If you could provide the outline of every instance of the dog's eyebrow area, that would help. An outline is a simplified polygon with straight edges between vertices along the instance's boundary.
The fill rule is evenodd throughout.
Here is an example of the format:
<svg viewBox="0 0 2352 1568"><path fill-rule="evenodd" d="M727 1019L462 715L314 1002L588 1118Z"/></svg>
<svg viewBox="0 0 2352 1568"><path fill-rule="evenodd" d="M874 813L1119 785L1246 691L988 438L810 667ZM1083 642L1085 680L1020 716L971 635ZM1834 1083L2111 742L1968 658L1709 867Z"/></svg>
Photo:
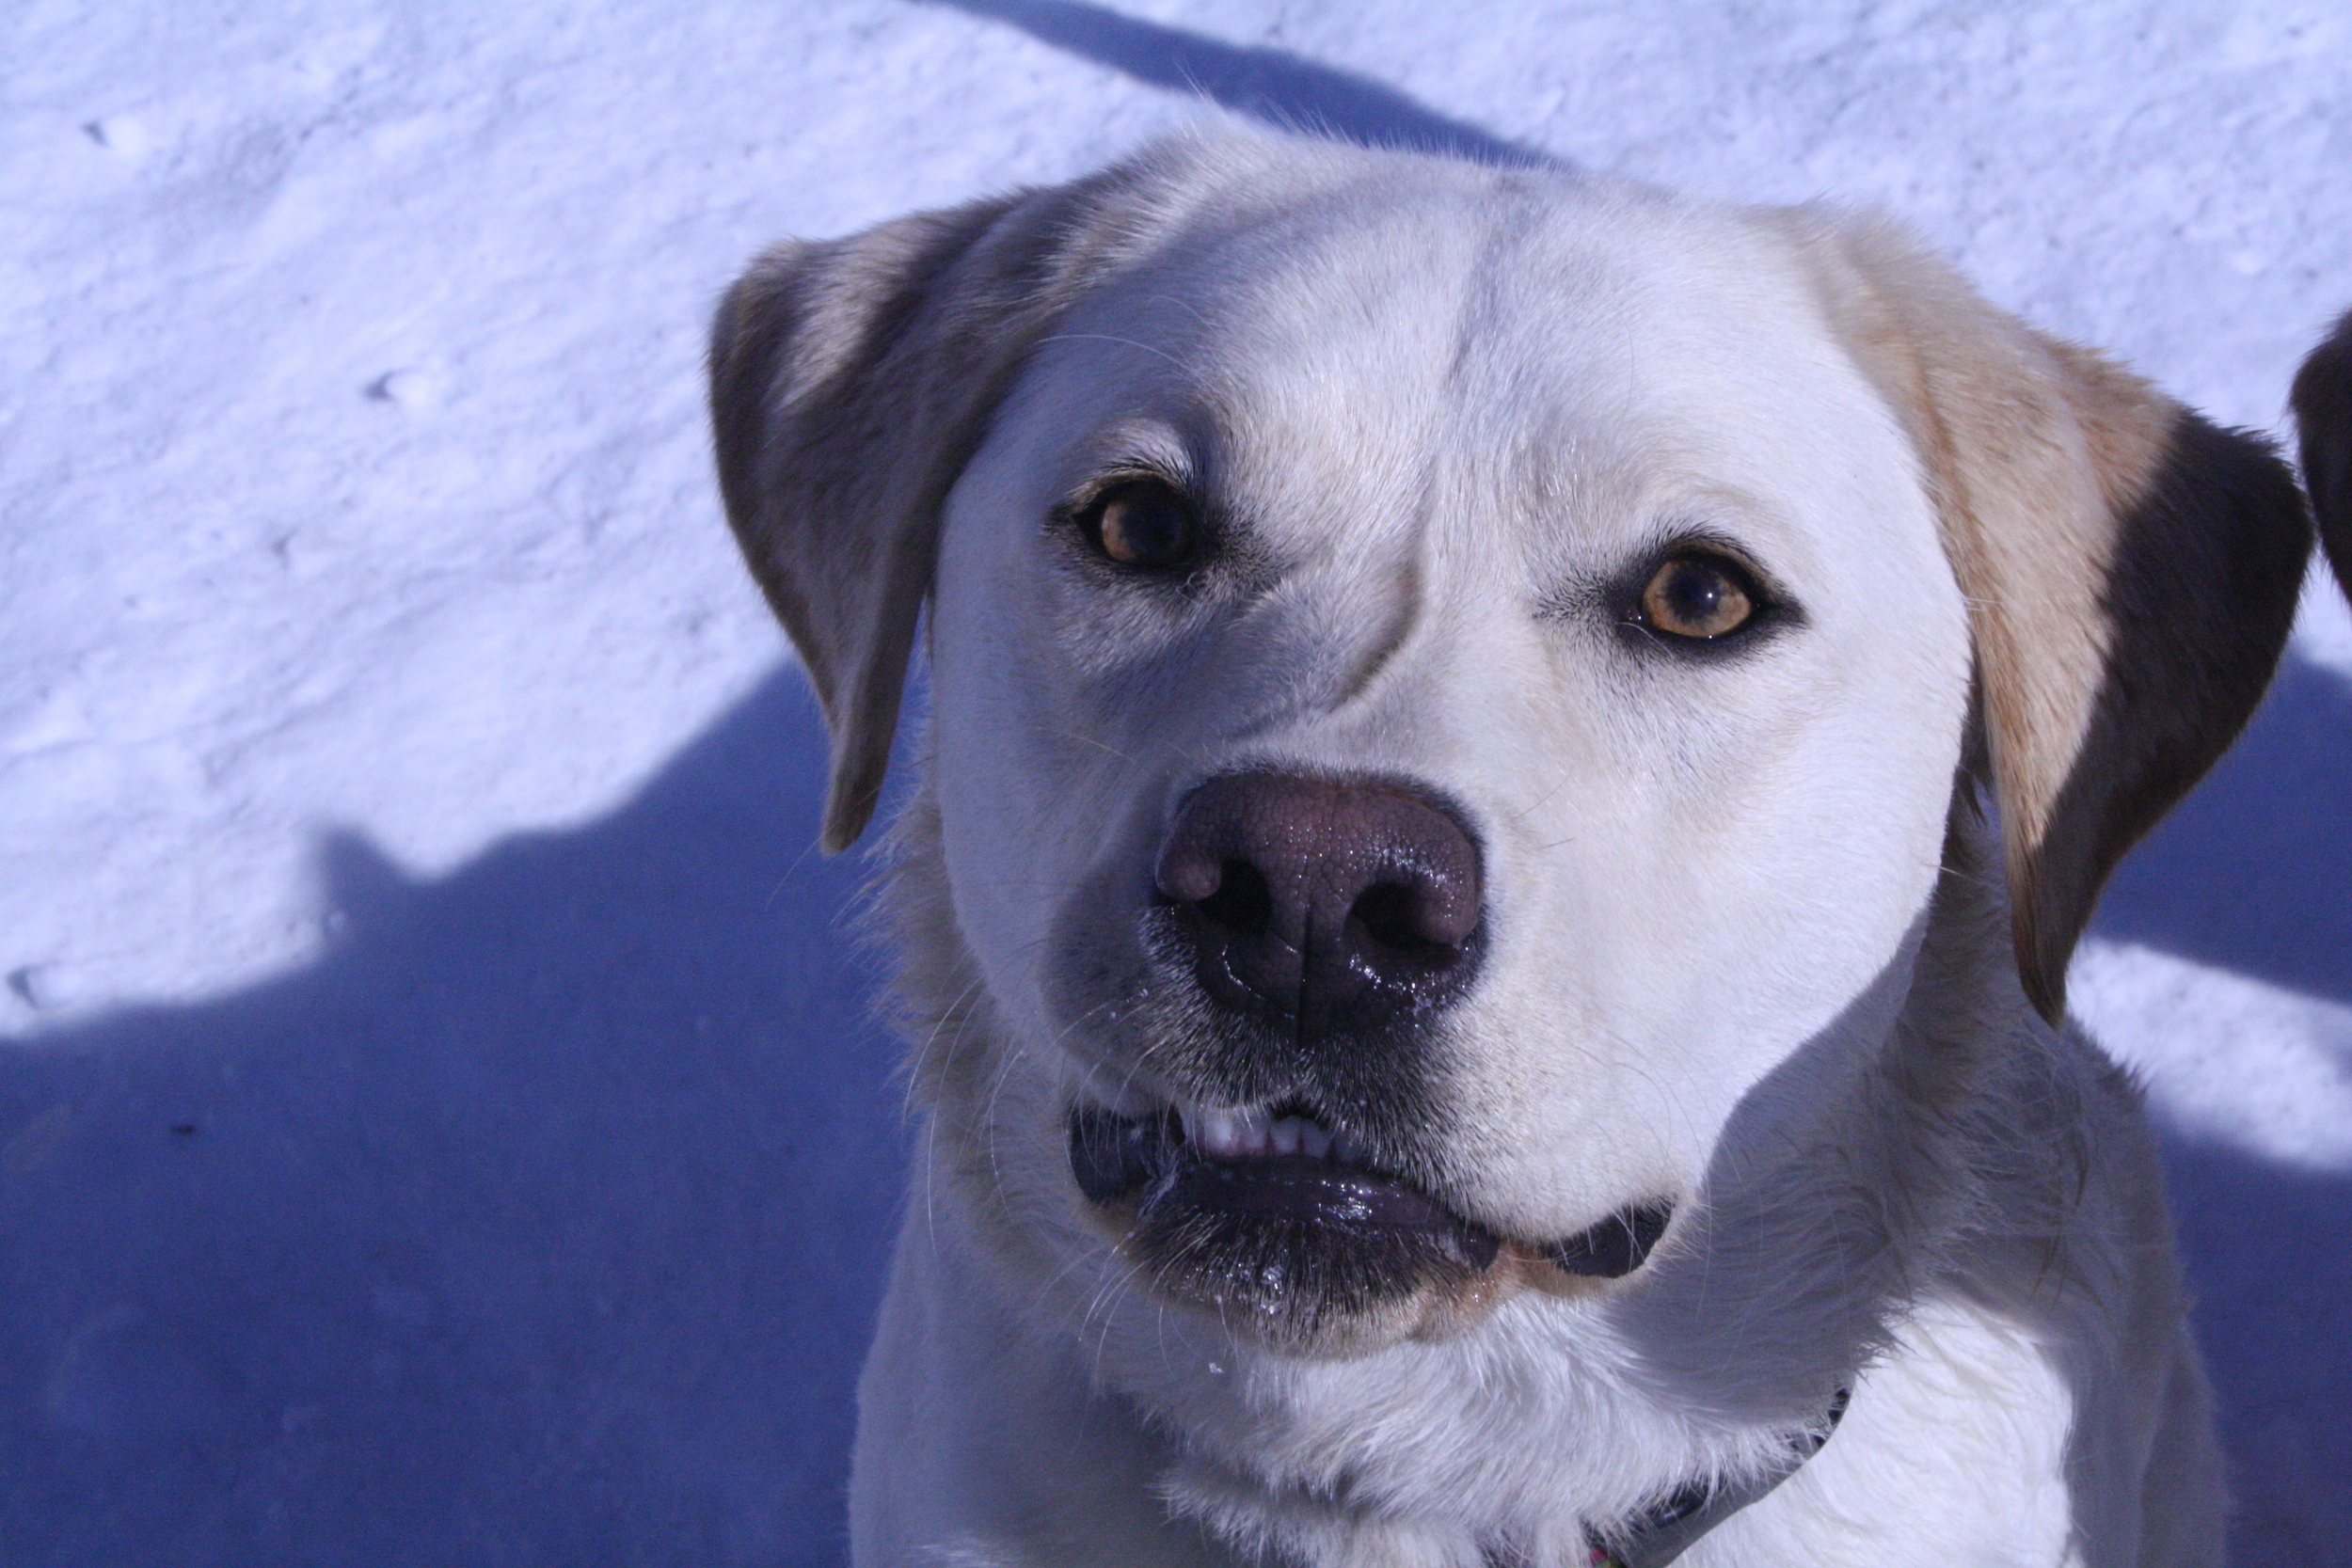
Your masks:
<svg viewBox="0 0 2352 1568"><path fill-rule="evenodd" d="M1120 417L1108 420L1071 441L1053 466L1047 512L1051 518L1062 518L1097 499L1105 490L1136 480L1152 480L1198 499L1208 478L1209 462L1203 434L1160 418ZM1199 420L1186 420L1185 425L1199 425Z"/></svg>

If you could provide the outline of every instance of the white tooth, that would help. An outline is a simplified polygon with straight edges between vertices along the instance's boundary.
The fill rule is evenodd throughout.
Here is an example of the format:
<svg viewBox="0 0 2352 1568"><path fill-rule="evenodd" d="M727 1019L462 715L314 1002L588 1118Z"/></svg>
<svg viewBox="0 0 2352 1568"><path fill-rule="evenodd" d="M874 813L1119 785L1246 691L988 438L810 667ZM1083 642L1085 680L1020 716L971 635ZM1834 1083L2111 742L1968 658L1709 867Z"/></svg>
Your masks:
<svg viewBox="0 0 2352 1568"><path fill-rule="evenodd" d="M1301 1149L1301 1124L1296 1117L1284 1117L1273 1122L1269 1129L1269 1140L1272 1153L1281 1155L1296 1155Z"/></svg>
<svg viewBox="0 0 2352 1568"><path fill-rule="evenodd" d="M1328 1132L1313 1122L1302 1122L1300 1136L1300 1152L1317 1160L1329 1159L1333 1139Z"/></svg>
<svg viewBox="0 0 2352 1568"><path fill-rule="evenodd" d="M1331 1134L1329 1157L1340 1163L1351 1164L1359 1164L1363 1163L1360 1149L1354 1140L1342 1132Z"/></svg>
<svg viewBox="0 0 2352 1568"><path fill-rule="evenodd" d="M1263 1156L1272 1152L1273 1134L1271 1118L1262 1110L1238 1113L1238 1141L1240 1153L1255 1156Z"/></svg>
<svg viewBox="0 0 2352 1568"><path fill-rule="evenodd" d="M1194 1140L1203 1153L1213 1158L1228 1157L1232 1151L1238 1140L1232 1113L1215 1110L1200 1110L1195 1114L1198 1125L1193 1130Z"/></svg>
<svg viewBox="0 0 2352 1568"><path fill-rule="evenodd" d="M1254 1122L1247 1112L1229 1112L1224 1114L1224 1121L1227 1154L1234 1156L1246 1156L1258 1153L1263 1138L1263 1124Z"/></svg>

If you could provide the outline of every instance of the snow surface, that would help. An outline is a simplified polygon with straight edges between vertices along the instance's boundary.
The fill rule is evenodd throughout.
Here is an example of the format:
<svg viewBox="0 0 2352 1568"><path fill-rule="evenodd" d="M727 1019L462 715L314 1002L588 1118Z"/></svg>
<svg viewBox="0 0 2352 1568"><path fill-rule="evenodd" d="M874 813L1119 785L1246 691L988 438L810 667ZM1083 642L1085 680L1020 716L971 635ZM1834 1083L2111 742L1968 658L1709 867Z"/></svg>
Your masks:
<svg viewBox="0 0 2352 1568"><path fill-rule="evenodd" d="M1908 216L2010 307L2122 356L2228 421L2276 427L2294 363L2352 293L2352 14L2341 6L1928 3L1422 6L1399 0L1202 0L1108 8L1054 0L311 4L15 3L0 14L0 1564L834 1562L850 1389L889 1231L903 1135L888 1043L866 1017L872 971L841 927L856 867L813 856L819 758L812 710L723 535L709 478L697 364L708 306L757 245L1079 171L1219 100L1232 111L1480 153L1509 148L1726 197L1878 201ZM2352 620L2315 591L2293 658L2245 743L2122 872L2077 972L2080 1008L2145 1075L2170 1133L2176 1195L2242 1498L2241 1563L2352 1564Z"/></svg>

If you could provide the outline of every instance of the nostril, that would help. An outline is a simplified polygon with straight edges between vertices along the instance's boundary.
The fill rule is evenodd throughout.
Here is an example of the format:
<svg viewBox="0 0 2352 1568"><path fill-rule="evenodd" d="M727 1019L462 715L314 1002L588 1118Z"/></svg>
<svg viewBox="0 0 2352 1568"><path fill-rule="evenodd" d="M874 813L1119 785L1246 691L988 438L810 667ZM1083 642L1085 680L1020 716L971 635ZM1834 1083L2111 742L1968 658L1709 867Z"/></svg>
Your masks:
<svg viewBox="0 0 2352 1568"><path fill-rule="evenodd" d="M1236 934L1252 934L1265 929L1273 923L1273 894L1262 871L1246 861L1229 860L1220 863L1217 886L1207 895L1191 901L1198 911L1217 926Z"/></svg>
<svg viewBox="0 0 2352 1568"><path fill-rule="evenodd" d="M1413 889L1396 882L1387 881L1375 884L1359 896L1349 914L1377 944L1404 953L1427 954L1451 945L1435 940L1425 931L1420 899Z"/></svg>

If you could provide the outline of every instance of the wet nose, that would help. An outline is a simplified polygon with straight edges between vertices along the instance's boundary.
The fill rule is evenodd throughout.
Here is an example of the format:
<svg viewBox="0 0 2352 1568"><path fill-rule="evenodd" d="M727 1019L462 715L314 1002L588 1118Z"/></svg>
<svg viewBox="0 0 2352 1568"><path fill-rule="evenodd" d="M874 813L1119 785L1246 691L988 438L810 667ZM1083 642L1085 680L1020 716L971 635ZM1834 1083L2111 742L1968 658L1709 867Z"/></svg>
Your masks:
<svg viewBox="0 0 2352 1568"><path fill-rule="evenodd" d="M1159 856L1154 880L1192 957L1198 981L1216 1004L1294 1029L1303 1038L1360 1033L1452 998L1466 984L1481 944L1483 915L1479 847L1454 812L1436 800L1387 781L1248 771L1210 780L1184 799Z"/></svg>

